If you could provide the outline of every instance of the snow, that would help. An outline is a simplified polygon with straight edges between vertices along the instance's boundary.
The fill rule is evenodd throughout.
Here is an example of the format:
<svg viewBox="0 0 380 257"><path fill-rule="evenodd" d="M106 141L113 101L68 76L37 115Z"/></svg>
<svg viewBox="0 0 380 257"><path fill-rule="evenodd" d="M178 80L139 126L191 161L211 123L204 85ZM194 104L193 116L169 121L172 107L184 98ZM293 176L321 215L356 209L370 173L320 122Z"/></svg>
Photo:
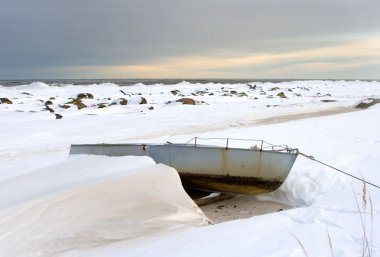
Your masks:
<svg viewBox="0 0 380 257"><path fill-rule="evenodd" d="M8 182L4 182L1 189L1 201L0 228L1 233L0 244L0 256L48 256L57 255L63 252L77 252L121 241L130 242L141 237L145 238L154 234L163 234L194 226L204 226L210 222L185 192L181 185L178 174L173 168L160 164L155 164L153 160L147 157L118 157L80 156L70 158L62 163L15 178ZM122 164L132 164L127 166Z"/></svg>
<svg viewBox="0 0 380 257"><path fill-rule="evenodd" d="M331 165L380 186L380 175L377 171L380 164L379 104L358 112L353 106L366 98L380 98L380 83L360 81L295 81L276 83L253 82L248 84L192 84L185 81L174 85L158 85L147 86L140 84L124 88L110 83L86 86L70 85L52 86L39 82L17 87L0 87L0 97L9 98L14 104L0 104L0 252L2 256L270 256L305 256L301 244L309 256L362 256L363 231L362 218L373 256L380 255L379 209L380 203L380 190L367 184L364 197L362 183L301 156L297 160L284 184L277 191L257 198L292 205L294 209L209 226L204 215L184 192L174 170L145 157L68 156L70 144L93 143L154 142L186 142L195 136L206 138L228 137L261 139L276 144L286 144ZM87 106L79 111L74 105L67 109L61 107L80 93L92 93L95 99L82 99ZM184 96L205 104L197 105L166 104ZM45 109L45 102L51 98L53 110L64 117L56 121L54 114ZM128 99L128 105L108 105L121 98ZM243 141L230 142L246 148ZM105 103L108 107L99 109L97 103ZM147 100L147 104L139 105L142 96ZM336 115L322 116L330 112ZM328 244L331 237L332 250Z"/></svg>

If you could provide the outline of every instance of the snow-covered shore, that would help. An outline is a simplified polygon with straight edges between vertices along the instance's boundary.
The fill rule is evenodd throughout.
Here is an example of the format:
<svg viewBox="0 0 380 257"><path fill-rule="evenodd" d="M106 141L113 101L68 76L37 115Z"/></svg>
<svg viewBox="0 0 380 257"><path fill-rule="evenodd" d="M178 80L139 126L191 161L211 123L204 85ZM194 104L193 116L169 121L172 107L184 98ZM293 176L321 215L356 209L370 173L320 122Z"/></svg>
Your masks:
<svg viewBox="0 0 380 257"><path fill-rule="evenodd" d="M77 143L164 142L185 142L194 136L209 137L254 138L277 144L287 144L356 176L362 177L375 184L380 185L380 175L377 171L380 164L379 104L365 110L350 112L355 104L366 98L380 98L380 83L355 81L296 81L277 83L221 84L192 84L185 82L174 85L164 85L119 87L113 84L54 87L40 83L10 88L0 87L0 98L8 98L13 104L0 104L0 183L0 190L5 190L6 185L47 166L66 161L70 144ZM82 248L73 246L74 250L59 252L56 256L211 256L305 256L300 241L309 256L357 256L362 254L363 228L360 218L364 219L372 256L380 255L380 233L378 229L380 214L380 190L370 186L366 188L367 206L363 207L363 187L361 183L300 156L283 186L272 194L258 197L259 200L269 200L292 205L294 209L216 225L185 229L172 233L134 239L135 245L131 246L127 239L97 247ZM28 195L33 188L24 187L20 184L11 192L13 199L4 194L0 203L3 213L11 212L6 204L12 205L21 194ZM85 93L90 93L94 98L84 97L80 101L87 106L79 110L72 100ZM7 229L1 233L17 233L17 226L7 226L9 217L2 219L1 225ZM287 115L311 114L308 119L280 119ZM339 110L341 114L317 117L319 111ZM175 101L182 98L192 98L196 105L186 105ZM14 242L24 245L21 232ZM70 181L77 176L72 174L61 180ZM56 119L55 113L62 115L62 119ZM262 124L264 120L275 124ZM128 101L122 106L122 98ZM99 108L99 104L105 104L105 108ZM333 255L330 247L329 236L331 240ZM142 104L142 98L146 99L146 104ZM358 207L354 196L360 202ZM96 183L106 183L100 179Z"/></svg>

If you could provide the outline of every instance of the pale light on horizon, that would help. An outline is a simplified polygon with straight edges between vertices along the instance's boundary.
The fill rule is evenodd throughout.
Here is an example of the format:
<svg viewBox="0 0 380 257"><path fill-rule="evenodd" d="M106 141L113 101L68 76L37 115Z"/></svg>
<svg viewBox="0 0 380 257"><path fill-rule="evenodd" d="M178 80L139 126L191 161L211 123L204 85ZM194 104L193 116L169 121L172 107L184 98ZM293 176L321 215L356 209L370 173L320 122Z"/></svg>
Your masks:
<svg viewBox="0 0 380 257"><path fill-rule="evenodd" d="M200 1L129 1L110 0L106 2L98 0L58 1L39 0L38 3L25 1L0 1L0 33L2 37L0 52L0 79L11 79L128 78L256 78L269 79L273 78L312 79L380 79L380 21L379 17L380 1L339 0L333 1L311 1L285 0L281 1L241 0Z"/></svg>
<svg viewBox="0 0 380 257"><path fill-rule="evenodd" d="M301 79L310 78L310 72L320 74L326 71L336 71L369 66L380 66L380 35L367 38L363 38L328 46L312 48L305 50L282 52L284 53L265 53L247 54L237 53L233 54L229 53L227 56L219 55L202 56L198 55L190 56L181 56L159 59L154 62L141 65L90 66L65 67L73 73L79 72L91 77L97 77L97 74L101 74L106 78L222 78L299 78ZM300 70L307 75L303 77L293 71ZM364 77L360 79L379 79L379 77ZM341 79L354 79L349 77ZM318 78L328 78L322 76ZM242 69L247 72L241 72Z"/></svg>

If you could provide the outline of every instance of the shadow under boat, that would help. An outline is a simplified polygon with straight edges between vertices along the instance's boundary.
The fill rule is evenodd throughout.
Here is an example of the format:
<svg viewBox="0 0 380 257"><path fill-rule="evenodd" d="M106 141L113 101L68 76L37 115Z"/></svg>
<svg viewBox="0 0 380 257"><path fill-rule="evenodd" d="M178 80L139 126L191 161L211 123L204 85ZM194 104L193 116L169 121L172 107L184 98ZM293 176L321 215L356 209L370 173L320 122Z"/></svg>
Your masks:
<svg viewBox="0 0 380 257"><path fill-rule="evenodd" d="M125 156L129 155L138 156L149 156L157 162L170 166L176 169L180 176L184 188L191 189L202 190L212 192L220 192L236 194L250 194L257 195L271 192L278 188L284 182L290 171L298 155L298 150L290 148L286 146L277 146L271 145L260 140L259 147L240 148L228 147L229 139L225 139L227 143L223 146L202 145L197 142L200 138L194 138L194 143L178 144L169 143L165 144L95 144L71 145L70 151L70 155L81 154L88 154L112 156Z"/></svg>

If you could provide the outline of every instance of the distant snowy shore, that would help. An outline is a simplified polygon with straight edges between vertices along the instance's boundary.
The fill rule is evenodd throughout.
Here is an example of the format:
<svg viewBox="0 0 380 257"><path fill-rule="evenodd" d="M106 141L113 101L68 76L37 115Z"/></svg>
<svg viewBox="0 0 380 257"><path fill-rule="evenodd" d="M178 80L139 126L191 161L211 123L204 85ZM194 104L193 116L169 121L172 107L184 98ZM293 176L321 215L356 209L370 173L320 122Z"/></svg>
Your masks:
<svg viewBox="0 0 380 257"><path fill-rule="evenodd" d="M241 106L242 115L237 118L240 120L258 110L276 109L275 114L283 114L286 107L286 112L300 112L304 109L318 111L335 107L352 107L357 101L378 95L380 82L342 81L293 81L277 83L252 82L241 84L234 84L196 83L182 82L172 85L155 84L151 85L145 85L140 83L127 87L121 87L112 83L95 84L82 86L78 85L53 86L40 82L34 82L30 84L12 87L0 86L1 110L8 109L12 111L30 113L42 112L56 114L50 116L59 119L68 115L76 115L80 114L97 115L112 113L128 113L147 112L165 107L164 111L171 111L171 106L183 104L192 105L208 105L208 107L199 107L194 109L198 112L200 108L212 111L227 111L237 105ZM81 110L77 114L75 110Z"/></svg>
<svg viewBox="0 0 380 257"><path fill-rule="evenodd" d="M379 104L369 105L380 98L380 82L348 81L288 81L279 83L257 82L231 84L182 82L171 85L149 85L139 84L123 87L110 83L87 85L50 86L41 82L12 87L0 86L0 192L4 192L0 200L0 235L0 252L4 255L15 256L22 254L13 249L25 249L25 256L190 256L201 254L205 256L305 256L304 250L308 256L357 256L370 250L373 256L380 255L380 191L368 185L363 191L363 184L300 156L282 187L271 194L258 197L259 200L269 200L290 205L295 208L286 211L218 224L213 226L205 226L202 214L191 212L192 204L184 195L175 200L187 207L179 210L182 215L175 215L177 209L171 207L170 193L165 188L175 184L175 177L165 168L155 166L149 160L115 159L109 167L95 167L100 160L86 159L72 163L69 167L83 176L82 184L73 184L78 178L73 171L53 183L64 183L71 191L62 191L61 197L76 194L82 199L91 199L98 212L97 196L100 204L116 198L124 202L114 194L106 199L96 194L104 187L110 190L117 181L107 184L110 178L107 174L123 174L120 161L128 167L141 166L139 171L161 169L173 178L173 184L162 184L160 203L166 208L148 209L162 219L149 219L149 229L159 225L161 233L147 237L125 238L129 226L125 223L113 234L108 234L104 244L90 244L89 248L81 247L79 238L95 240L91 233L83 236L77 228L81 223L71 223L70 215L62 218L74 226L62 233L55 231L56 225L49 227L56 232L44 231L44 222L50 219L49 212L57 213L47 205L39 205L33 194L42 192L39 197L61 202L50 190L36 190L39 184L49 186L48 178L55 178L49 167L66 167L70 144L85 143L160 142L185 142L195 136L206 137L224 137L261 139L276 144L286 144L345 171L379 185L380 177L377 171L380 164ZM39 252L27 245L25 238L34 242L49 238L50 233L55 236L47 248L53 252ZM105 213L103 217L110 217L113 228L125 220L118 217L131 215L125 207ZM33 217L26 214L17 220L21 210L13 206L21 199L29 199L24 205L36 210ZM92 231L99 225L105 234L108 227L96 219L90 219L81 224ZM53 244L65 244L63 252L54 252ZM92 215L91 209L77 209L81 216ZM369 245L363 248L363 226ZM173 230L172 224L190 224ZM37 216L41 206L45 206L47 211ZM65 200L63 205L81 207ZM369 109L354 109L361 103ZM91 170L96 170L97 177L91 177ZM34 186L26 187L28 181L33 181ZM171 225L165 230L164 221ZM155 177L158 188L160 180ZM191 219L197 220L194 227Z"/></svg>

